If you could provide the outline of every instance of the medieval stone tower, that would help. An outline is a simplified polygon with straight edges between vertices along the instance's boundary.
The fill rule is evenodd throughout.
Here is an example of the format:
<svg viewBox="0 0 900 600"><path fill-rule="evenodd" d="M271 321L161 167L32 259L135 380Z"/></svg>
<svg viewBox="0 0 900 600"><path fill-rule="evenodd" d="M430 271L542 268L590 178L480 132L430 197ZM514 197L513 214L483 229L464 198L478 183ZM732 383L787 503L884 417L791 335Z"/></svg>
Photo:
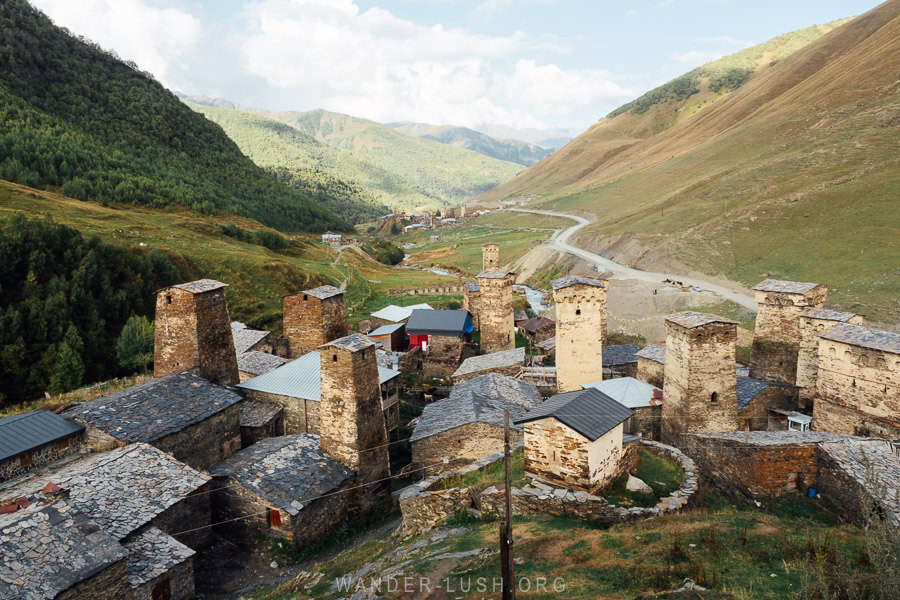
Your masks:
<svg viewBox="0 0 900 600"><path fill-rule="evenodd" d="M322 450L357 472L357 485L378 481L380 483L359 488L360 503L365 507L374 505L390 495L390 473L387 446L387 437L382 407L375 344L360 334L352 334L319 347L321 365L320 444Z"/></svg>
<svg viewBox="0 0 900 600"><path fill-rule="evenodd" d="M327 285L286 296L283 303L283 333L289 344L289 358L297 358L328 342L346 336L348 329L344 304L343 291L336 287Z"/></svg>
<svg viewBox="0 0 900 600"><path fill-rule="evenodd" d="M489 353L513 349L515 345L514 316L512 297L513 274L505 271L484 271L477 276L480 290L480 309L479 314L481 347L482 351Z"/></svg>
<svg viewBox="0 0 900 600"><path fill-rule="evenodd" d="M463 310L467 310L472 315L474 328L480 330L481 291L478 282L466 282L464 286L463 304L462 306Z"/></svg>
<svg viewBox="0 0 900 600"><path fill-rule="evenodd" d="M487 243L482 245L483 263L483 267L482 271L500 271L499 250L499 244L495 243Z"/></svg>
<svg viewBox="0 0 900 600"><path fill-rule="evenodd" d="M556 310L556 352L557 388L559 392L578 390L582 384L602 380L602 349L607 307L607 284L601 280L577 276L569 276L551 282Z"/></svg>
<svg viewBox="0 0 900 600"><path fill-rule="evenodd" d="M737 337L737 322L714 315L694 312L684 312L666 316L666 341L661 432L662 442L675 444L682 433L691 433L736 431L738 427L737 411L735 345Z"/></svg>
<svg viewBox="0 0 900 600"><path fill-rule="evenodd" d="M822 307L827 295L827 288L821 284L774 280L767 279L753 288L758 306L752 349L752 362L750 366L750 376L754 378L791 384L796 383L797 364L800 340L799 315L804 308L811 307Z"/></svg>
<svg viewBox="0 0 900 600"><path fill-rule="evenodd" d="M862 316L856 314L821 308L810 307L802 310L798 317L798 323L800 338L797 362L796 384L799 388L799 398L801 407L811 411L816 393L816 384L818 373L819 334L839 323L849 323L862 326L864 320Z"/></svg>
<svg viewBox="0 0 900 600"><path fill-rule="evenodd" d="M226 284L210 279L203 279L192 282L168 287L157 292L155 330L154 376L162 376L197 367L201 376L215 383L229 385L239 383L239 375L230 322L224 291Z"/></svg>

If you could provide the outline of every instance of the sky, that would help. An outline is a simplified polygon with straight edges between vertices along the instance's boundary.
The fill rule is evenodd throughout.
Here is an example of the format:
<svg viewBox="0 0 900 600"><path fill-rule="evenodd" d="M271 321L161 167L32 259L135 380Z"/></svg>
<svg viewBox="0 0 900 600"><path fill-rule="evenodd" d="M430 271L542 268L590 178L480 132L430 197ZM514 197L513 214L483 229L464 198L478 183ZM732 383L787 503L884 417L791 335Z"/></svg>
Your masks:
<svg viewBox="0 0 900 600"><path fill-rule="evenodd" d="M520 129L561 129L573 136L624 102L703 63L790 31L865 12L876 5L875 0L634 0L630 2L605 0L77 0L30 0L56 22L135 63L173 91L224 98L248 106L272 110L309 110L320 108L384 122L409 121L483 128L495 124Z"/></svg>

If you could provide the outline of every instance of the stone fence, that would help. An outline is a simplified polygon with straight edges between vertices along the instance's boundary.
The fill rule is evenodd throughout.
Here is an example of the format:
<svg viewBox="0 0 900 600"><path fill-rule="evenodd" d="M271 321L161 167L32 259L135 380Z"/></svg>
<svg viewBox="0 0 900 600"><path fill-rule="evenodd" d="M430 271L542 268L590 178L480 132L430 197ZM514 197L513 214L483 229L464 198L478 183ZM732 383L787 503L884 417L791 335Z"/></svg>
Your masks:
<svg viewBox="0 0 900 600"><path fill-rule="evenodd" d="M410 288L403 288L387 290L387 295L392 296L460 296L464 294L465 284L451 284L449 285L438 285Z"/></svg>
<svg viewBox="0 0 900 600"><path fill-rule="evenodd" d="M685 506L698 487L698 473L693 461L676 448L649 440L639 440L642 444L668 455L679 462L684 473L684 479L680 488L667 497L663 498L653 507L624 508L609 504L606 499L586 492L559 488L527 486L513 489L511 502L514 515L566 514L589 520L611 523L645 518L673 512ZM402 515L401 535L407 536L430 530L443 524L447 517L461 511L475 509L484 514L503 515L504 491L493 486L484 490L474 487L439 489L445 480L483 469L493 463L503 459L502 453L496 453L460 469L429 477L403 490L399 496Z"/></svg>

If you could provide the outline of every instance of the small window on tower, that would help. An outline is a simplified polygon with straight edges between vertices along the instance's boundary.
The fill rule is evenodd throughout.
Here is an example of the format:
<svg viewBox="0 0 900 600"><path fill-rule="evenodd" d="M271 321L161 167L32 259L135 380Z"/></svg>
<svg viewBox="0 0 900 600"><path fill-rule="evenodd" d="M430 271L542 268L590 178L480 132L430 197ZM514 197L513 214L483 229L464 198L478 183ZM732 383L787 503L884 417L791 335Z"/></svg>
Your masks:
<svg viewBox="0 0 900 600"><path fill-rule="evenodd" d="M576 313L574 314L578 315L581 315L581 311L579 307L577 310L576 308Z"/></svg>
<svg viewBox="0 0 900 600"><path fill-rule="evenodd" d="M304 294L303 299L305 301L309 300L308 299L308 295Z"/></svg>
<svg viewBox="0 0 900 600"><path fill-rule="evenodd" d="M333 362L337 362L337 356L338 355L334 354L332 360Z"/></svg>
<svg viewBox="0 0 900 600"><path fill-rule="evenodd" d="M167 294L166 299L167 304L171 304L172 302L172 296Z"/></svg>
<svg viewBox="0 0 900 600"><path fill-rule="evenodd" d="M710 399L711 401L711 403L717 403L718 399L718 394L717 392L713 392Z"/></svg>

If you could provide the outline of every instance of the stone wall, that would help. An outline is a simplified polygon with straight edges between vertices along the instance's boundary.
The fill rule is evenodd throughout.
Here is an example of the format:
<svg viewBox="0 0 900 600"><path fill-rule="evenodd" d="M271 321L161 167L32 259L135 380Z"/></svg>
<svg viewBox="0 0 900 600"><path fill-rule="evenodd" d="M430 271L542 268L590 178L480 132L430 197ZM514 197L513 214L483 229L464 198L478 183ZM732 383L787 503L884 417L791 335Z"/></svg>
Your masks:
<svg viewBox="0 0 900 600"><path fill-rule="evenodd" d="M465 284L447 284L445 285L437 285L418 287L401 288L386 290L387 296L456 296L463 295L465 291Z"/></svg>
<svg viewBox="0 0 900 600"><path fill-rule="evenodd" d="M130 590L128 586L126 561L124 559L115 563L57 595L54 600L121 600L129 598Z"/></svg>
<svg viewBox="0 0 900 600"><path fill-rule="evenodd" d="M188 559L142 585L131 588L131 594L128 600L156 600L153 595L154 588L168 580L168 588L170 592L169 600L192 600L195 596L193 557Z"/></svg>
<svg viewBox="0 0 900 600"><path fill-rule="evenodd" d="M463 286L463 299L462 306L463 310L467 310L472 315L474 328L480 330L481 291L471 291L465 286Z"/></svg>
<svg viewBox="0 0 900 600"><path fill-rule="evenodd" d="M798 390L791 386L773 384L765 389L752 399L738 413L738 429L746 431L764 431L769 429L769 408L775 408L785 410L794 410L798 409L797 396Z"/></svg>
<svg viewBox="0 0 900 600"><path fill-rule="evenodd" d="M452 382L455 384L479 377L488 373L495 373L511 377L517 377L523 372L523 365L518 363L500 367L492 367L483 369L462 375L452 377Z"/></svg>
<svg viewBox="0 0 900 600"><path fill-rule="evenodd" d="M846 434L871 435L893 439L900 439L900 356L883 351L855 346L832 340L820 338L818 356L817 393L815 398L813 427L818 431L827 431Z"/></svg>
<svg viewBox="0 0 900 600"><path fill-rule="evenodd" d="M19 456L0 462L0 483L21 475L56 461L64 457L82 451L86 434L83 432L59 441L44 445Z"/></svg>
<svg viewBox="0 0 900 600"><path fill-rule="evenodd" d="M488 277L479 277L478 281L481 289L480 332L481 350L485 353L489 353L512 349L515 347L513 296L512 286L514 281L514 276L510 274L502 278Z"/></svg>
<svg viewBox="0 0 900 600"><path fill-rule="evenodd" d="M283 408L279 413L265 423L250 425L243 424L240 426L241 444L241 448L246 448L264 439L286 435L285 428L285 413Z"/></svg>
<svg viewBox="0 0 900 600"><path fill-rule="evenodd" d="M283 303L283 335L287 338L290 351L290 358L297 358L315 349L321 345L347 335L348 331L343 294L338 294L324 299L300 292L285 297Z"/></svg>
<svg viewBox="0 0 900 600"><path fill-rule="evenodd" d="M664 380L664 364L642 357L638 357L637 368L635 377L663 390Z"/></svg>
<svg viewBox="0 0 900 600"><path fill-rule="evenodd" d="M155 517L151 522L153 526L174 537L180 542L195 550L200 550L208 545L211 539L211 529L205 526L212 524L212 500L211 495L215 487L211 482L202 486L180 501L174 504ZM205 528L176 536L172 534L193 529L201 527Z"/></svg>
<svg viewBox="0 0 900 600"><path fill-rule="evenodd" d="M555 356L558 391L565 392L580 389L580 384L603 380L602 349L602 340L607 309L607 288L588 285L573 285L554 291L556 326L556 349Z"/></svg>
<svg viewBox="0 0 900 600"><path fill-rule="evenodd" d="M662 405L654 405L656 406L642 407L632 409L635 414L625 423L624 434L642 436L659 442L661 433Z"/></svg>
<svg viewBox="0 0 900 600"><path fill-rule="evenodd" d="M664 367L664 399L662 407L661 440L666 443L676 443L680 434L715 431L734 431L738 429L735 362L735 346L737 331L735 323L714 322L689 329L667 319L666 359Z"/></svg>
<svg viewBox="0 0 900 600"><path fill-rule="evenodd" d="M484 423L470 423L412 442L412 461L420 468L428 467L424 473L432 474L455 469L503 449L504 437L503 427ZM517 443L523 440L522 432L510 429L511 442ZM447 464L442 463L446 458Z"/></svg>
<svg viewBox="0 0 900 600"><path fill-rule="evenodd" d="M799 313L806 307L823 307L827 294L827 287L819 285L804 293L787 293L756 290L755 297L758 305L752 349L752 361L749 374L754 378L791 384L796 383L797 364L801 334L799 327Z"/></svg>
<svg viewBox="0 0 900 600"><path fill-rule="evenodd" d="M580 491L531 487L513 488L511 501L513 514L533 516L552 514L567 514L591 521L610 523L641 519L677 511L686 505L698 486L698 473L693 461L676 448L647 440L640 442L656 451L666 453L679 462L684 472L684 481L678 490L652 507L628 509L611 505L603 498ZM469 508L477 508L484 514L503 515L505 503L503 490L493 487L482 490L475 488L462 488L440 489L445 480L479 470L503 458L502 452L484 458L464 468L427 478L403 490L400 495L400 505L402 516L401 535L414 535L442 525L449 516Z"/></svg>
<svg viewBox="0 0 900 600"><path fill-rule="evenodd" d="M800 337L798 349L796 383L799 388L799 396L800 406L806 410L812 410L816 391L816 384L818 373L818 353L819 339L818 334L835 325L837 321L801 316L797 318ZM848 323L862 325L864 320L862 316L856 315L847 320Z"/></svg>
<svg viewBox="0 0 900 600"><path fill-rule="evenodd" d="M465 343L463 339L455 336L442 336L430 335L428 341L428 348L423 361L423 376L426 380L432 378L444 379L450 377L461 364L463 348Z"/></svg>
<svg viewBox="0 0 900 600"><path fill-rule="evenodd" d="M588 440L570 428L554 418L546 418L524 424L525 451L524 464L525 471L540 477L545 480L585 488L591 488Z"/></svg>
<svg viewBox="0 0 900 600"><path fill-rule="evenodd" d="M241 448L240 417L240 403L236 403L208 418L187 428L151 442L153 446L171 455L180 461L198 470L208 470Z"/></svg>
<svg viewBox="0 0 900 600"><path fill-rule="evenodd" d="M244 389L243 392L247 398L268 402L282 407L284 411L284 431L286 435L302 433L319 433L319 402L288 396L263 392L255 390Z"/></svg>

